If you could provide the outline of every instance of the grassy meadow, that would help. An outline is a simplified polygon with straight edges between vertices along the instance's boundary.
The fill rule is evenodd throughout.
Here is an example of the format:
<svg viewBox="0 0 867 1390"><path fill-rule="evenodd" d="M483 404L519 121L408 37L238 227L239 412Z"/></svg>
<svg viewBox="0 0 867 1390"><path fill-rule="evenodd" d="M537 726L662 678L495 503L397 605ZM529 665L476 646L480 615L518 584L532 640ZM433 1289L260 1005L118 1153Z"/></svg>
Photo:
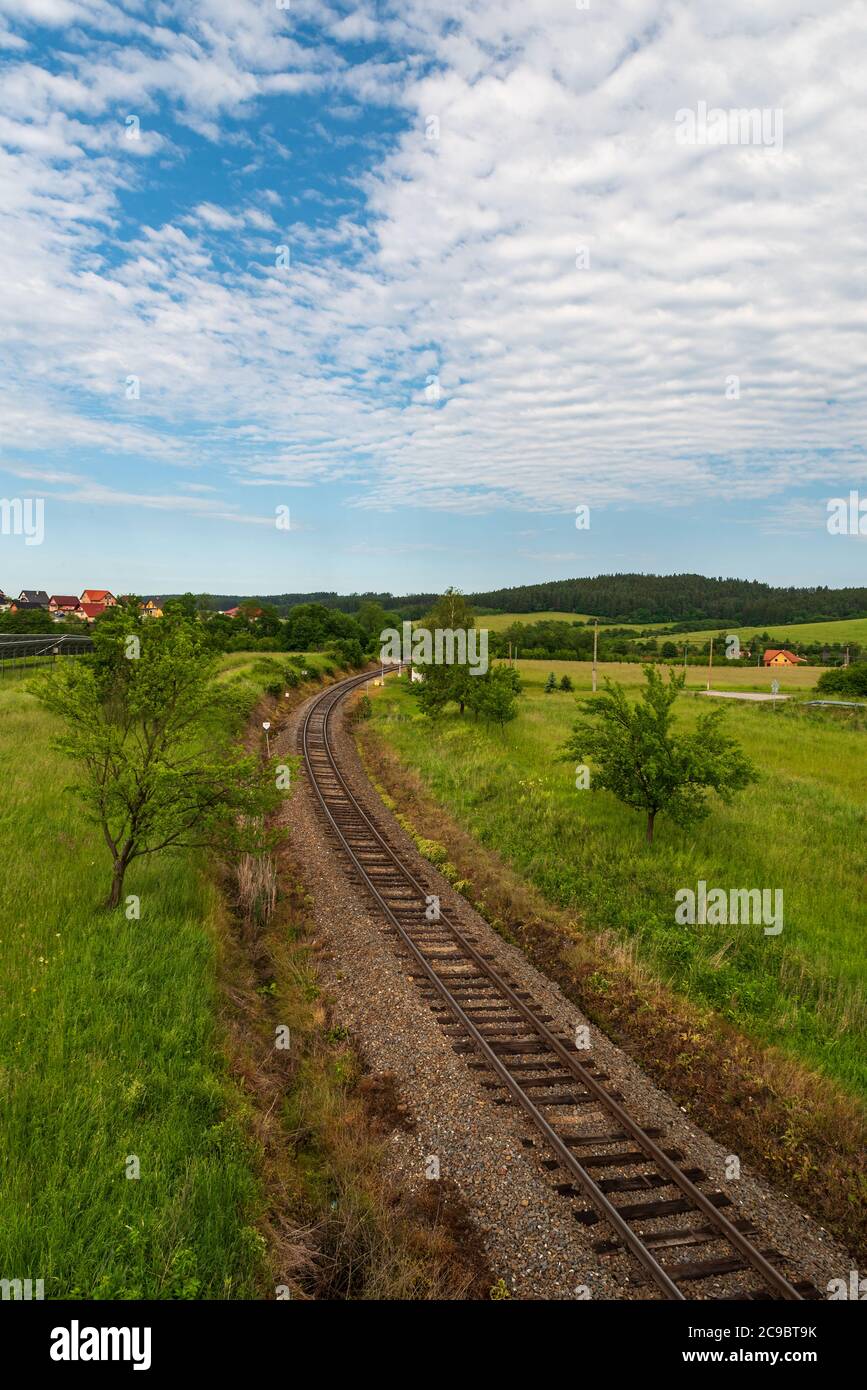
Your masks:
<svg viewBox="0 0 867 1390"><path fill-rule="evenodd" d="M771 681L778 680L780 695L809 697L823 668L809 667L786 667L769 670L765 668L731 666L724 658L713 664L710 687L715 690L735 690L771 694ZM577 693L592 691L592 662L518 659L517 665L527 692L541 688L552 670L559 681L563 675L569 675ZM638 687L644 684L641 664L637 662L598 662L598 689L602 689L605 677L629 687ZM707 663L700 665L688 665L686 669L686 689L693 691L706 690L708 678ZM681 663L671 662L672 667L680 673L683 669ZM662 670L668 670L664 662Z"/></svg>
<svg viewBox="0 0 867 1390"><path fill-rule="evenodd" d="M549 611L545 612L519 613L507 613L488 615L479 615L476 620L476 626L481 629L485 628L491 631L502 631L515 623L531 624L542 621L558 621L569 622L584 621L588 620L588 615L558 611Z"/></svg>
<svg viewBox="0 0 867 1390"><path fill-rule="evenodd" d="M718 632L737 634L745 645L765 631L782 642L799 642L857 643L867 647L867 616L840 620L794 624L776 624L768 623L745 627L727 625L721 620L717 628L674 634L670 640L681 645L685 642L707 642L708 638ZM494 631L502 631L515 623L529 624L542 621L586 622L592 620L592 615L555 611L557 612L507 613L477 617L476 626ZM624 623L616 624L600 618L599 631L615 627L637 631L652 631L664 629L671 624L661 622L644 624Z"/></svg>
<svg viewBox="0 0 867 1390"><path fill-rule="evenodd" d="M585 691L591 685L587 663L520 663L525 685L518 718L501 731L450 712L433 722L420 714L405 682L392 681L374 696L374 731L385 738L461 824L558 905L574 911L588 930L613 932L656 974L688 997L711 1007L761 1042L775 1044L863 1097L867 1091L865 981L867 909L864 891L867 814L867 730L813 716L795 706L726 702L727 727L760 770L761 780L727 806L714 798L709 819L687 831L660 816L654 847L645 849L643 818L603 792L575 790L574 767L557 759L578 710L574 695L542 692L548 670L567 671ZM784 891L784 931L766 938L760 926L692 927L674 923L675 891L703 879L710 887L778 889ZM678 722L689 729L706 702L685 693L678 702ZM640 667L601 668L634 688L640 683ZM727 684L750 686L751 670L727 671ZM797 689L805 672L794 670L780 675Z"/></svg>
<svg viewBox="0 0 867 1390"><path fill-rule="evenodd" d="M217 939L225 906L197 855L189 851L137 859L128 874L124 893L140 897L141 920L99 910L110 883L110 859L97 829L86 821L76 796L66 789L73 771L50 746L53 722L21 681L0 685L0 830L5 847L0 898L0 1272L6 1277L44 1279L46 1298L241 1298L259 1295L264 1264L264 1242L255 1225L261 1207L256 1156L241 1096L226 1073L218 1022ZM252 705L268 677L259 654L226 657L224 675ZM136 1157L141 1176L127 1177ZM324 661L312 656L310 670Z"/></svg>

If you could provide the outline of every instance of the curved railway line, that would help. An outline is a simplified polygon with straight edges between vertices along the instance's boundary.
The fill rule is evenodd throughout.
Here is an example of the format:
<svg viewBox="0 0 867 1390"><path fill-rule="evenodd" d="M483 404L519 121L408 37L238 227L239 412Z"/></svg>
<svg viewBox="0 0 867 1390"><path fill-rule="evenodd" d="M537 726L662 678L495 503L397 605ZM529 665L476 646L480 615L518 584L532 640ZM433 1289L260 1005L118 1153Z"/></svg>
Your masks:
<svg viewBox="0 0 867 1390"><path fill-rule="evenodd" d="M352 689L372 679L369 672L326 689L308 708L300 730L300 743L317 807L351 874L366 888L409 959L409 971L452 1043L500 1101L518 1105L550 1151L544 1165L554 1174L558 1193L574 1204L574 1219L588 1226L606 1223L609 1233L594 1246L599 1255L627 1252L642 1266L643 1276L667 1300L717 1299L716 1280L743 1273L736 1289L721 1296L729 1300L797 1300L821 1297L810 1283L790 1280L781 1269L785 1257L760 1245L761 1235L749 1220L736 1215L730 1197L714 1189L703 1170L680 1166L684 1154L664 1144L660 1130L639 1124L622 1105L622 1095L604 1085L608 1077L596 1068L591 1052L548 1026L552 1018L477 946L471 930L433 903L428 890L389 842L387 829L358 800L340 769L330 739L332 712Z"/></svg>

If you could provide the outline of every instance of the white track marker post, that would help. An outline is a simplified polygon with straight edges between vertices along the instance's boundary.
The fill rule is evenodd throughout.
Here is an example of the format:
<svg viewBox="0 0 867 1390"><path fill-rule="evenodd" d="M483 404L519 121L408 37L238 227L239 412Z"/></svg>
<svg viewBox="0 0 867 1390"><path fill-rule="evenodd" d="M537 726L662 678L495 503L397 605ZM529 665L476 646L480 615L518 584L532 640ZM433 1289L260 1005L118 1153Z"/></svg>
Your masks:
<svg viewBox="0 0 867 1390"><path fill-rule="evenodd" d="M269 760L270 758L269 730L271 726L270 721L265 720L262 726L265 732L266 744L266 755Z"/></svg>

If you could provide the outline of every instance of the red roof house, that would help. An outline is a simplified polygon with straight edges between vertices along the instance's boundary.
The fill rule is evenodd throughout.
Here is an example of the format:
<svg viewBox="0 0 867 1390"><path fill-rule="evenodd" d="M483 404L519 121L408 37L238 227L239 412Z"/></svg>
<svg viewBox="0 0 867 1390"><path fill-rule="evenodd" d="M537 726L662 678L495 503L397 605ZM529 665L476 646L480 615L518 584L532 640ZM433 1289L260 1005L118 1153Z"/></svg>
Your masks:
<svg viewBox="0 0 867 1390"><path fill-rule="evenodd" d="M75 595L52 595L49 599L49 611L54 612L72 612L80 606L80 601Z"/></svg>
<svg viewBox="0 0 867 1390"><path fill-rule="evenodd" d="M763 661L765 666L794 666L798 664L805 663L806 658L797 655L785 649L768 649L764 652Z"/></svg>
<svg viewBox="0 0 867 1390"><path fill-rule="evenodd" d="M88 589L82 592L81 599L82 604L89 604L98 603L104 606L111 606L115 605L117 601L110 591L106 590L92 589Z"/></svg>
<svg viewBox="0 0 867 1390"><path fill-rule="evenodd" d="M76 614L80 614L89 622L94 621L97 616L106 610L107 604L100 602L81 602L78 610L75 610Z"/></svg>

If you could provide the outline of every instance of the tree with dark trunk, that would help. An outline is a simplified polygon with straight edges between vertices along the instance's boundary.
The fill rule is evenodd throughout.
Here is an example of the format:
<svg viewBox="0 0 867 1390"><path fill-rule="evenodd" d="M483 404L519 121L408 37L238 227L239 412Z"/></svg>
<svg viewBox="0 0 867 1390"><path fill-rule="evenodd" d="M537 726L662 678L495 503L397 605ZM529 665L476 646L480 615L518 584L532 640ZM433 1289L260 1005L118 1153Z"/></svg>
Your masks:
<svg viewBox="0 0 867 1390"><path fill-rule="evenodd" d="M209 847L224 851L261 849L264 817L279 799L272 771L228 743L225 730L242 717L235 695L215 681L214 658L209 652L203 625L181 612L143 623L135 605L120 605L94 626L94 655L64 662L37 678L31 689L65 726L54 744L76 764L80 775L73 788L100 829L112 859L112 875L106 908L120 906L128 867L140 857L183 847Z"/></svg>
<svg viewBox="0 0 867 1390"><path fill-rule="evenodd" d="M753 766L734 741L722 731L723 709L715 708L699 714L693 734L679 734L674 731L674 704L686 678L670 669L668 682L651 666L644 669L646 683L638 701L631 705L622 686L606 677L604 693L581 704L588 717L577 722L563 752L564 760L581 762L592 760L591 789L612 791L625 804L646 813L646 844L652 845L657 814L665 812L678 824L688 825L709 814L706 792L714 789L724 801L758 778Z"/></svg>

